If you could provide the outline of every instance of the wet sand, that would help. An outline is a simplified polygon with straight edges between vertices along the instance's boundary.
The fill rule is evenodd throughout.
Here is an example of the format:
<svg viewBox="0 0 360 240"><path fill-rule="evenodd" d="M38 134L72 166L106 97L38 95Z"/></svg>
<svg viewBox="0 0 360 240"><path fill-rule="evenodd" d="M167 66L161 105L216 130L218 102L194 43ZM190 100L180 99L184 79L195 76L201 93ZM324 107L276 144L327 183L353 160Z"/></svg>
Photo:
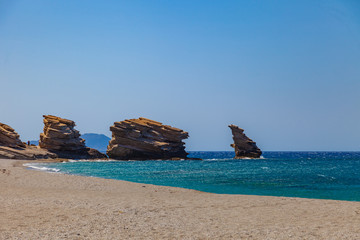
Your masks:
<svg viewBox="0 0 360 240"><path fill-rule="evenodd" d="M121 181L43 172L25 169L22 165L26 161L0 160L0 239L328 239L360 239L360 202L355 202L277 197L214 194L178 188L158 186Z"/></svg>

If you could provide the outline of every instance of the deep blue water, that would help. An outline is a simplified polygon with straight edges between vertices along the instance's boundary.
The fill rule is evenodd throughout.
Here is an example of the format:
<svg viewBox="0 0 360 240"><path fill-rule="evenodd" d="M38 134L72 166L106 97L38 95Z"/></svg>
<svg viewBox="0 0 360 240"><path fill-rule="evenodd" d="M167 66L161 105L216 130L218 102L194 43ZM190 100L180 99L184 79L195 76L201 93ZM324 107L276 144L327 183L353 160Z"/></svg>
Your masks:
<svg viewBox="0 0 360 240"><path fill-rule="evenodd" d="M328 199L360 201L360 152L265 152L262 159L252 159L234 160L234 152L191 152L190 157L199 157L205 159L201 161L195 160L169 161L140 161L78 162L41 164L36 167L52 168L64 173L89 176L131 181L135 182L195 189L202 191L216 193L262 195Z"/></svg>

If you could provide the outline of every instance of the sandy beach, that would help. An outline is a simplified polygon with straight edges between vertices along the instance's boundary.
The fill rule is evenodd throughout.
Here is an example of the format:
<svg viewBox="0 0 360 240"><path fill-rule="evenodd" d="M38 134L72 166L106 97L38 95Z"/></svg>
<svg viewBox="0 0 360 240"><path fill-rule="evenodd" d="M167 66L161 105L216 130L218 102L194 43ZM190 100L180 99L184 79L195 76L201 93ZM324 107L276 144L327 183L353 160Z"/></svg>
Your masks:
<svg viewBox="0 0 360 240"><path fill-rule="evenodd" d="M26 169L22 166L25 161L13 160L0 160L0 239L360 239L360 202L256 196L211 194L192 190L86 177L49 173Z"/></svg>

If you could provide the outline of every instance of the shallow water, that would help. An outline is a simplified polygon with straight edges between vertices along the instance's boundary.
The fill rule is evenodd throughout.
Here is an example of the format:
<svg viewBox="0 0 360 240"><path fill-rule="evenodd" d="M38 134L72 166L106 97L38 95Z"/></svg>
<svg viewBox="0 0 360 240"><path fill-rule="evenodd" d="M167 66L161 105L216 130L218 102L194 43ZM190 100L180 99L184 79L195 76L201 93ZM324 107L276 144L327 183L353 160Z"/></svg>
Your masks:
<svg viewBox="0 0 360 240"><path fill-rule="evenodd" d="M360 152L265 152L262 159L252 159L234 160L234 152L191 152L190 157L199 157L205 159L201 161L192 160L170 161L117 161L103 162L76 161L65 163L36 164L35 167L50 171L72 174L98 177L152 184L186 188L215 193L262 195L296 197L360 201Z"/></svg>

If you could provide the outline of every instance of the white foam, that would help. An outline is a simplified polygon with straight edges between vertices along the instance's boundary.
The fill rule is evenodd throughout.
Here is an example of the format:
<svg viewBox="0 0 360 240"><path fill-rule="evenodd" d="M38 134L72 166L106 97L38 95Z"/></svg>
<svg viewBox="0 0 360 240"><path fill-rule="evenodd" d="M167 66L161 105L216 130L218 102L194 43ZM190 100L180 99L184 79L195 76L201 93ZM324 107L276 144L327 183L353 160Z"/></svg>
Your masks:
<svg viewBox="0 0 360 240"><path fill-rule="evenodd" d="M230 161L234 159L232 158L226 158L222 159L218 158L214 158L212 159L203 159L203 161Z"/></svg>
<svg viewBox="0 0 360 240"><path fill-rule="evenodd" d="M332 180L337 179L335 177L323 175L324 174L318 174L316 175L324 178L327 178Z"/></svg>
<svg viewBox="0 0 360 240"><path fill-rule="evenodd" d="M42 166L37 165L39 164L31 163L26 163L28 164L23 164L23 166L25 166L29 168L41 171L51 172L55 173L60 172L60 169L54 168L50 168Z"/></svg>
<svg viewBox="0 0 360 240"><path fill-rule="evenodd" d="M114 162L117 160L105 160L101 159L93 160L73 160L69 159L68 162ZM65 163L66 163L66 161L62 162Z"/></svg>

